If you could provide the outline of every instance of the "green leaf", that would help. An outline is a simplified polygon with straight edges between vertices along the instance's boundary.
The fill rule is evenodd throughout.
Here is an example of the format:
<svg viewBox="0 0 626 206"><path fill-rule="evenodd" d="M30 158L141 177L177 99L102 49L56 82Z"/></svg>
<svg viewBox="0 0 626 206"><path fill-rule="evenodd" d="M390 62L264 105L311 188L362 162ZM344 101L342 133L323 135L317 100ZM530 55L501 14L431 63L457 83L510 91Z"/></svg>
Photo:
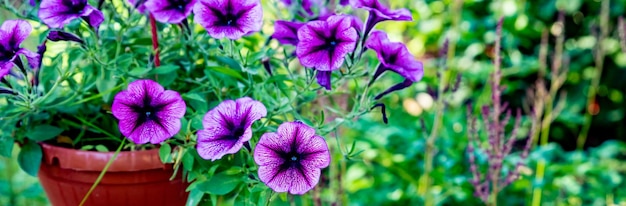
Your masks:
<svg viewBox="0 0 626 206"><path fill-rule="evenodd" d="M192 153L190 153L196 151L192 149L187 149L183 155L182 160L183 168L188 171L190 171L193 169L194 157Z"/></svg>
<svg viewBox="0 0 626 206"><path fill-rule="evenodd" d="M95 148L97 151L102 152L107 152L109 151L107 147L106 149L106 146L99 144L100 145L96 145Z"/></svg>
<svg viewBox="0 0 626 206"><path fill-rule="evenodd" d="M162 65L156 68L151 71L150 70L150 74L168 74L173 72L179 69L180 69L180 67L176 65Z"/></svg>
<svg viewBox="0 0 626 206"><path fill-rule="evenodd" d="M85 145L81 147L80 150L83 150L88 151L93 149L95 147L92 145Z"/></svg>
<svg viewBox="0 0 626 206"><path fill-rule="evenodd" d="M23 145L18 156L18 163L21 168L28 174L32 176L36 177L42 160L42 151L41 146L36 143L30 141L24 145Z"/></svg>
<svg viewBox="0 0 626 206"><path fill-rule="evenodd" d="M171 160L171 155L172 149L170 145L166 143L163 143L160 148L159 150L159 154L160 158L163 163L169 163Z"/></svg>
<svg viewBox="0 0 626 206"><path fill-rule="evenodd" d="M186 206L194 206L198 205L205 193L199 190L191 190L188 197L186 204Z"/></svg>
<svg viewBox="0 0 626 206"><path fill-rule="evenodd" d="M102 95L103 100L107 103L109 102L112 93L110 90L117 86L117 79L119 78L115 78L112 71L101 67L99 77L96 81L96 87L99 93L103 94Z"/></svg>
<svg viewBox="0 0 626 206"><path fill-rule="evenodd" d="M227 194L232 191L238 186L241 181L238 176L234 176L228 175L224 173L220 173L215 175L208 181L199 184L197 188L202 191L212 194L217 195L223 195Z"/></svg>
<svg viewBox="0 0 626 206"><path fill-rule="evenodd" d="M230 69L223 67L209 67L208 70L214 72L226 75L240 80L244 80L243 76L238 72L232 69Z"/></svg>
<svg viewBox="0 0 626 206"><path fill-rule="evenodd" d="M12 152L14 144L14 140L12 138L6 137L0 137L0 156L8 157L9 159L12 155Z"/></svg>
<svg viewBox="0 0 626 206"><path fill-rule="evenodd" d="M47 125L43 124L45 125L38 125L31 129L26 132L26 135L28 138L37 142L45 141L53 138L57 136L63 132L63 130L57 127L51 126L52 125Z"/></svg>
<svg viewBox="0 0 626 206"><path fill-rule="evenodd" d="M235 60L229 57L222 56L218 56L216 57L218 62L225 64L231 68L237 70L237 71L241 71L242 69L241 65Z"/></svg>

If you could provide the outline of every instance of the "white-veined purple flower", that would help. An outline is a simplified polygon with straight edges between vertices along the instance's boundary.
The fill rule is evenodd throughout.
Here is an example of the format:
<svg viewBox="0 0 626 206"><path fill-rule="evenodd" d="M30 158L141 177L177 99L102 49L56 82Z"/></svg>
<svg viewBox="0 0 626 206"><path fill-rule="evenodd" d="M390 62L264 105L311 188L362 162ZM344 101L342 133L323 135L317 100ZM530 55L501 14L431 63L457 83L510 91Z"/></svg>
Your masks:
<svg viewBox="0 0 626 206"><path fill-rule="evenodd" d="M197 136L197 151L200 156L205 159L209 159L213 161L221 158L227 154L233 154L239 151L245 142L249 141L252 136L252 131L251 126L256 121L267 115L267 110L263 104L248 97L244 97L236 100L228 100L224 101L205 115L203 121L203 130L198 131Z"/></svg>
<svg viewBox="0 0 626 206"><path fill-rule="evenodd" d="M276 133L265 133L258 142L254 151L254 160L259 166L258 171L258 175L261 181L276 192L288 192L292 194L303 194L312 189L319 181L321 173L321 169L328 167L330 163L330 155L327 143L323 137L316 135L314 129L300 122L287 122L280 125Z"/></svg>
<svg viewBox="0 0 626 206"><path fill-rule="evenodd" d="M61 28L75 19L80 17L87 21L93 28L98 29L99 25L104 21L104 17L101 11L94 7L88 4L88 0L42 0L38 15L41 20L51 28Z"/></svg>
<svg viewBox="0 0 626 206"><path fill-rule="evenodd" d="M214 38L220 39L224 37L235 40L252 33L260 30L263 22L263 13L260 0L202 0L194 7L195 21L204 27L210 36Z"/></svg>
<svg viewBox="0 0 626 206"><path fill-rule="evenodd" d="M407 9L401 9L393 10L389 8L377 0L353 0L351 3L357 8L361 8L365 10L369 11L369 16L366 23L365 28L365 36L367 36L377 23L384 21L392 20L397 21L412 21L411 12Z"/></svg>
<svg viewBox="0 0 626 206"><path fill-rule="evenodd" d="M19 56L21 54L27 57L28 62L31 67L35 69L39 67L39 55L36 53L20 47L21 43L30 35L32 28L28 22L24 20L6 20L0 27L0 80L6 75L9 74L14 65L18 65L19 67L23 67L22 62ZM23 70L25 68L19 68Z"/></svg>
<svg viewBox="0 0 626 206"><path fill-rule="evenodd" d="M115 96L112 107L112 113L119 121L119 126L120 132L130 140L136 144L144 144L149 142L155 144L162 142L178 133L181 127L181 119L184 115L186 111L186 105L181 96L176 91L166 90L159 84L152 80L136 80L128 85L127 89L120 92Z"/></svg>
<svg viewBox="0 0 626 206"><path fill-rule="evenodd" d="M198 0L145 0L147 1L143 4L147 10L153 14L155 19L160 22L176 24L180 23L190 15L194 6Z"/></svg>
<svg viewBox="0 0 626 206"><path fill-rule="evenodd" d="M298 37L299 41L296 48L296 54L300 62L303 66L316 69L320 71L330 71L338 69L342 66L345 56L349 53L354 51L358 37L357 31L352 26L352 20L343 15L330 16L325 22L320 20L308 22L298 30Z"/></svg>

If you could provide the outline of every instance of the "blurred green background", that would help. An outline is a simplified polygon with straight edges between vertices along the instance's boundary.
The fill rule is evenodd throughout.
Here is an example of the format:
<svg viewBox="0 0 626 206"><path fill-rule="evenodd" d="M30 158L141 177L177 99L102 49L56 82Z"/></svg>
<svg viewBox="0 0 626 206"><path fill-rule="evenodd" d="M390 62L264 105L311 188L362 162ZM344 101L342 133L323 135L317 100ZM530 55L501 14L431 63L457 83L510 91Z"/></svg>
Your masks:
<svg viewBox="0 0 626 206"><path fill-rule="evenodd" d="M626 15L626 0L611 0L607 38L598 43L600 7L601 2L597 0L503 0L499 1L461 0L388 0L392 8L408 8L413 12L414 22L387 22L379 24L378 29L388 32L392 40L405 42L413 54L424 62L426 75L423 80L410 88L384 97L390 124L382 124L380 113L374 112L344 126L340 132L343 146L356 141L356 149L361 151L357 158L340 160L329 169L342 171L339 185L341 189L339 194L324 194L329 199L341 200L351 205L423 205L423 193L419 191L419 177L423 174L425 138L432 126L434 98L427 88L436 88L439 51L446 38L451 42L447 63L449 71L463 75L459 90L450 95L450 101L443 117L443 126L436 143L439 149L434 159L433 186L427 193L435 198L436 203L442 205L473 205L482 204L473 195L466 149L467 145L465 104L484 105L490 103L490 88L486 85L493 67L492 60L496 20L504 15L502 47L504 98L512 108L525 108L524 113L529 113L527 91L537 80L540 66L539 53L543 30L549 31L548 66L552 60L555 37L562 31L565 37L564 53L568 58L569 71L561 91L567 92L564 109L551 125L548 145L533 148L519 180L507 187L500 195L501 205L531 205L533 188L541 188L541 205L626 205L626 144L625 95L626 89L626 52L621 50L617 27L618 17ZM1 158L0 166L0 205L47 205L44 194L36 179L23 173L12 159ZM585 120L588 87L595 73L594 50L599 43L603 44L606 56L603 60L604 68L598 88L596 105L599 111L593 116L588 138L583 150L576 150L576 141ZM530 120L527 116L513 155L507 162L513 164L528 132ZM380 91L401 80L399 76L387 73L394 78L385 78L373 90ZM537 163L540 159L547 162L544 180L535 178ZM560 9L565 15L564 27L555 24ZM32 37L24 46L34 50L38 40ZM13 16L5 10L1 10L0 22ZM419 121L423 120L428 131L424 131ZM271 24L272 19L265 19L266 27ZM485 157L478 156L478 162L484 161ZM264 1L266 6L276 1Z"/></svg>

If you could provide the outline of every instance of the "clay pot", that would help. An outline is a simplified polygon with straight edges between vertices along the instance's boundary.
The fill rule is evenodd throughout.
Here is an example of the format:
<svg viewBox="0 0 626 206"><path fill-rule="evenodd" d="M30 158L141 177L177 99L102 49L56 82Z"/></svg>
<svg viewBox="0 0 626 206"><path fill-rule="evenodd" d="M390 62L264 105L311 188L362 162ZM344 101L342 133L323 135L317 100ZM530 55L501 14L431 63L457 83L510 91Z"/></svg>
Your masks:
<svg viewBox="0 0 626 206"><path fill-rule="evenodd" d="M173 173L172 164L163 164L160 160L157 148L152 150L120 152L109 168L101 181L86 201L85 205L92 206L154 205L165 205L170 206L185 205L188 194L185 190L188 185L180 176L171 181L169 180ZM38 176L51 204L55 206L78 206L107 163L115 152L104 152L86 151L64 148L42 143L43 153L43 159Z"/></svg>

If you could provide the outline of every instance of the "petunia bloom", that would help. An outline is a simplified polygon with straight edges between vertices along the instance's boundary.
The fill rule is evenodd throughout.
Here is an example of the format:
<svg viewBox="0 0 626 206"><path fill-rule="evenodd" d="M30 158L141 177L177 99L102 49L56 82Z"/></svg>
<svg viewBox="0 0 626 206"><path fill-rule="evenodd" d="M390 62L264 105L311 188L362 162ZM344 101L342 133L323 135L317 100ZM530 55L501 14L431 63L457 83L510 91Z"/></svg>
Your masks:
<svg viewBox="0 0 626 206"><path fill-rule="evenodd" d="M296 48L296 54L302 65L306 67L313 68L320 71L332 71L340 68L344 62L344 57L355 49L358 38L357 31L352 27L351 20L342 15L330 16L326 21L319 20L310 22L301 27L298 31L298 37L299 41Z"/></svg>
<svg viewBox="0 0 626 206"><path fill-rule="evenodd" d="M127 1L141 13L144 13L146 9L146 8L145 4L146 0L129 0Z"/></svg>
<svg viewBox="0 0 626 206"><path fill-rule="evenodd" d="M51 40L52 41L71 41L76 42L82 44L84 44L84 41L79 37L74 34L68 32L60 31L50 31L47 37L47 39Z"/></svg>
<svg viewBox="0 0 626 206"><path fill-rule="evenodd" d="M225 37L234 40L238 39L245 35L260 31L263 21L263 13L260 0L201 0L194 8L194 20L205 28L210 36L214 38L220 39Z"/></svg>
<svg viewBox="0 0 626 206"><path fill-rule="evenodd" d="M6 20L0 27L0 80L6 75L9 74L14 65L17 65L23 71L25 71L19 55L22 54L26 57L31 68L39 68L39 55L36 53L20 47L20 44L30 35L32 28L28 22L23 20Z"/></svg>
<svg viewBox="0 0 626 206"><path fill-rule="evenodd" d="M411 54L403 43L397 42L392 42L388 39L387 34L381 31L373 31L366 43L366 47L375 51L381 63L377 69L370 83L371 84L383 73L386 71L391 70L399 74L404 77L406 81L393 87L396 90L402 89L409 86L414 82L420 81L423 76L423 63L415 59L415 57ZM379 95L376 99L383 97Z"/></svg>
<svg viewBox="0 0 626 206"><path fill-rule="evenodd" d="M154 15L155 19L160 22L176 24L180 23L190 15L195 4L196 4L197 0L147 0L144 4L145 8Z"/></svg>
<svg viewBox="0 0 626 206"><path fill-rule="evenodd" d="M83 18L91 26L97 29L104 20L103 13L96 8L88 4L88 0L42 0L38 15L41 20L51 28L61 28L76 18Z"/></svg>
<svg viewBox="0 0 626 206"><path fill-rule="evenodd" d="M252 131L251 126L256 121L267 115L267 110L263 104L248 97L244 97L236 100L228 100L224 101L205 115L203 121L203 130L198 131L197 136L197 150L200 157L214 161L221 158L227 154L233 154L239 151L245 142L249 141L252 136Z"/></svg>
<svg viewBox="0 0 626 206"><path fill-rule="evenodd" d="M298 37L297 35L298 29L302 27L305 23L297 22L292 22L280 20L276 20L274 28L275 33L271 36L282 44L289 45L297 45L298 41Z"/></svg>
<svg viewBox="0 0 626 206"><path fill-rule="evenodd" d="M181 119L184 115L186 111L186 105L181 96L176 91L166 90L159 84L152 80L136 80L128 85L127 90L120 91L115 97L111 109L113 114L119 121L119 126L120 132L130 140L136 144L144 144L149 142L155 144L162 142L178 133L181 127Z"/></svg>
<svg viewBox="0 0 626 206"><path fill-rule="evenodd" d="M369 16L366 23L365 30L365 35L367 36L377 23L384 21L390 20L399 21L412 21L411 12L407 9L402 9L392 10L387 7L377 0L355 0L351 3L357 8L361 8L365 10L369 11Z"/></svg>
<svg viewBox="0 0 626 206"><path fill-rule="evenodd" d="M316 135L314 129L300 122L287 122L280 125L276 133L265 133L258 142L254 151L254 161L259 165L258 170L258 175L261 181L273 190L277 192L288 192L292 194L303 194L312 189L319 181L321 173L321 169L328 167L330 160L330 155L327 143L323 137Z"/></svg>
<svg viewBox="0 0 626 206"><path fill-rule="evenodd" d="M308 15L306 16L311 16L315 15L314 8L316 8L320 9L320 12L326 12L324 11L328 9L323 6L323 5L325 1L321 0L302 0L300 5L294 5L298 7L296 8L301 8L303 9L305 13L298 12L301 14ZM288 6L292 6L299 1L295 0L281 0L284 4Z"/></svg>

